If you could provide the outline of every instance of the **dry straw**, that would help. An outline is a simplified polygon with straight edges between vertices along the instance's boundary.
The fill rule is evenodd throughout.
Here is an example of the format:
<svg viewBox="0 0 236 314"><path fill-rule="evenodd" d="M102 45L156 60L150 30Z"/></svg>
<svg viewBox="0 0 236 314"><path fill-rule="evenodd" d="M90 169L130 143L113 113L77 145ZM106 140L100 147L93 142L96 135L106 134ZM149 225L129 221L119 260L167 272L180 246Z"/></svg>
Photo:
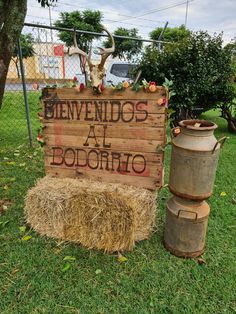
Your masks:
<svg viewBox="0 0 236 314"><path fill-rule="evenodd" d="M77 242L89 248L94 248L104 250L110 252L126 250L131 250L134 246L136 241L147 239L154 227L156 210L156 192L152 192L147 190L120 184L106 183L92 181L85 179L80 180L67 178L63 179L54 178L47 176L37 182L37 185L28 192L25 209L27 222L40 234L69 241Z"/></svg>

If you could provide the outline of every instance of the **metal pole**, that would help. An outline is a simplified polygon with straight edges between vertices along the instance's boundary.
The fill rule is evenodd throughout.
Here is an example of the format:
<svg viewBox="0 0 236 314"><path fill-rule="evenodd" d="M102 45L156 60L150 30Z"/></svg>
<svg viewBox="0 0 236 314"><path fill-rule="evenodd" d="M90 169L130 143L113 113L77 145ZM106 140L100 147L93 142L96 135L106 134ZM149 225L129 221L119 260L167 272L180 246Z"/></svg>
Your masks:
<svg viewBox="0 0 236 314"><path fill-rule="evenodd" d="M185 27L186 29L187 22L188 12L188 8L189 0L187 0L186 3L186 8L185 21Z"/></svg>
<svg viewBox="0 0 236 314"><path fill-rule="evenodd" d="M51 10L51 5L49 5L48 9L49 7L49 15L50 27L52 27L52 23ZM53 43L53 39L52 28L50 29L51 39L51 43Z"/></svg>
<svg viewBox="0 0 236 314"><path fill-rule="evenodd" d="M32 131L31 127L30 118L29 108L27 95L25 79L25 76L23 62L22 52L20 43L20 39L19 38L17 42L18 46L18 51L20 63L20 67L22 83L24 98L25 107L27 124L28 131L29 141L30 146L32 146Z"/></svg>
<svg viewBox="0 0 236 314"><path fill-rule="evenodd" d="M165 24L164 28L162 30L157 40L158 40L159 44L158 42L158 47L160 51L162 49L162 45L161 41L164 33L165 32L169 22L167 21Z"/></svg>

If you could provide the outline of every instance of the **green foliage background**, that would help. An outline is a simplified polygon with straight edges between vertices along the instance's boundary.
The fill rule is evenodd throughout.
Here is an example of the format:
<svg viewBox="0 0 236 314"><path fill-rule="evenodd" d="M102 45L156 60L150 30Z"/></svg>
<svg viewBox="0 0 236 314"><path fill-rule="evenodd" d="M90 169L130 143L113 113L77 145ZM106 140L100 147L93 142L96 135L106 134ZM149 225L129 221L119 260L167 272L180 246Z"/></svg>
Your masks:
<svg viewBox="0 0 236 314"><path fill-rule="evenodd" d="M156 80L160 86L164 81L165 77L173 81L173 89L176 93L171 100L171 106L176 111L176 119L181 110L186 114L194 107L203 108L202 112L228 103L231 103L235 95L233 81L232 83L233 69L231 59L232 55L228 49L223 48L222 34L211 36L206 32L199 32L197 33L192 33L179 42L165 45L165 48L161 51L154 47L147 47L140 64L140 68L142 71L142 76L149 81Z"/></svg>
<svg viewBox="0 0 236 314"><path fill-rule="evenodd" d="M138 41L126 39L121 39L115 38L115 52L112 54L114 58L117 57L121 59L125 59L127 61L134 61L137 56L141 53L143 44L142 41ZM128 29L122 27L118 27L114 32L114 35L125 36L129 37L140 38L141 40L141 36L138 35L138 31L136 28ZM104 42L104 46L107 48L111 47L111 39L109 38Z"/></svg>
<svg viewBox="0 0 236 314"><path fill-rule="evenodd" d="M20 37L20 43L22 52L22 56L23 58L27 58L33 56L35 52L34 53L33 44L34 39L32 35L33 34L27 33L29 34L21 34ZM17 57L18 55L18 49L16 45L14 52L13 53L13 57Z"/></svg>
<svg viewBox="0 0 236 314"><path fill-rule="evenodd" d="M163 35L162 40L177 43L175 42L179 42L190 36L190 31L187 29L186 29L184 25L179 26L181 27L177 27L171 28L172 27L167 27ZM159 27L150 32L150 38L154 40L158 40L159 37L164 28L160 27Z"/></svg>
<svg viewBox="0 0 236 314"><path fill-rule="evenodd" d="M98 32L98 33L102 32L102 28L101 24L102 14L100 11L87 10L83 11L64 12L60 13L60 19L54 23L55 26L65 28L78 30L82 30L94 32ZM76 36L78 47L82 49L83 51L88 52L90 46L93 39L98 38L97 36L86 34L78 34L77 32ZM73 46L73 34L65 31L59 31L59 38L65 43L67 47Z"/></svg>

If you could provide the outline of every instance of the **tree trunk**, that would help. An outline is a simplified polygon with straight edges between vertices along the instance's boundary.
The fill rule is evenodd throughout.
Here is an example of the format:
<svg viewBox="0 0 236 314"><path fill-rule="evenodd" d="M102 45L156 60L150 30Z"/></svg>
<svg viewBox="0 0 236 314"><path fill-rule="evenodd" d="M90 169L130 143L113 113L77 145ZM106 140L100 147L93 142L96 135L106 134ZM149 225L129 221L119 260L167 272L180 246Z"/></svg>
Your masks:
<svg viewBox="0 0 236 314"><path fill-rule="evenodd" d="M170 116L171 120L171 127L175 127L179 126L179 122L183 120L192 119L194 118L190 109L184 108L179 108Z"/></svg>
<svg viewBox="0 0 236 314"><path fill-rule="evenodd" d="M79 56L80 62L80 66L81 72L84 76L85 80L85 84L87 87L88 82L88 78L86 70L86 61L84 64L83 59L83 58L80 54Z"/></svg>
<svg viewBox="0 0 236 314"><path fill-rule="evenodd" d="M228 131L232 133L236 133L236 117L233 117L231 111L229 107L223 106L222 108L221 106L222 113L222 117L227 120L228 126Z"/></svg>
<svg viewBox="0 0 236 314"><path fill-rule="evenodd" d="M5 86L7 74L12 55L22 30L27 10L27 0L0 0L0 108L1 108Z"/></svg>
<svg viewBox="0 0 236 314"><path fill-rule="evenodd" d="M18 56L16 59L12 58L12 60L15 64L16 69L17 73L17 77L20 78L20 73L18 65L18 60L19 62Z"/></svg>

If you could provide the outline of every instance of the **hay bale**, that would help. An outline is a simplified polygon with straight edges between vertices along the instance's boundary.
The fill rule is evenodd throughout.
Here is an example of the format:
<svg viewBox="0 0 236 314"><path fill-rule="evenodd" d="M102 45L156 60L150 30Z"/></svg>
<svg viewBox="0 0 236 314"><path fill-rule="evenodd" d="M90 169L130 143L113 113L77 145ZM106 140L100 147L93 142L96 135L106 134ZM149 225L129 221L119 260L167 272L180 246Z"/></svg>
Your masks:
<svg viewBox="0 0 236 314"><path fill-rule="evenodd" d="M61 179L47 176L38 181L36 186L29 190L26 199L25 210L27 222L40 234L69 241L77 242L89 248L94 248L112 252L126 250L130 250L134 247L135 241L139 241L148 238L154 226L155 221L156 203L156 193L143 189L119 184L105 183L83 179L80 180L67 178Z"/></svg>

